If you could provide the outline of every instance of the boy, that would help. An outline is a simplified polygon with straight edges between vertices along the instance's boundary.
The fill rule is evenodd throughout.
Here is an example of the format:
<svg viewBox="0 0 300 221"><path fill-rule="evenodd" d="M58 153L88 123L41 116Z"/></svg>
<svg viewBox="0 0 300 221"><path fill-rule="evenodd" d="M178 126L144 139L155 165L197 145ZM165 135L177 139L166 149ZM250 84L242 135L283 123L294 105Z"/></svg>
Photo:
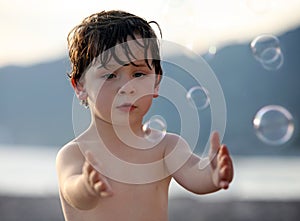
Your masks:
<svg viewBox="0 0 300 221"><path fill-rule="evenodd" d="M88 129L75 139L64 146L57 155L57 169L61 202L66 221L138 221L153 220L168 221L168 187L172 178L189 191L199 194L211 193L221 189L227 189L233 178L233 168L231 158L225 145L220 145L218 133L213 133L211 137L211 152L208 166L200 170L198 165L201 159L192 153L187 143L179 135L168 133L161 139L154 142L147 139L148 134L159 134L159 131L148 129L143 131L142 126L143 118L151 106L153 97L157 97L162 73L157 37L148 22L137 16L121 11L105 11L91 15L71 31L68 37L70 59L72 63L71 81L78 99L86 106L90 107L91 117L91 123Z"/></svg>

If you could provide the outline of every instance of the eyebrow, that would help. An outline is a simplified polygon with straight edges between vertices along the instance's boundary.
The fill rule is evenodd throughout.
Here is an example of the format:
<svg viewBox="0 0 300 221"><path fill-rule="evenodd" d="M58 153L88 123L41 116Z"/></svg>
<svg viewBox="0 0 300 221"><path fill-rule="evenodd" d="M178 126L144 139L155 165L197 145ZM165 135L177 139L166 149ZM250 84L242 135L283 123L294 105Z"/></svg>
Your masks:
<svg viewBox="0 0 300 221"><path fill-rule="evenodd" d="M121 67L122 66L129 66L130 64L136 67L148 67L146 63L145 62L138 64L140 63L128 62L130 63L126 63L122 65L120 64L116 67L118 68L115 68L115 66L116 65L102 64L97 67L97 69L103 68L103 67L107 69L112 69L114 68L117 69Z"/></svg>
<svg viewBox="0 0 300 221"><path fill-rule="evenodd" d="M123 65L124 66L129 66L130 64L136 67L147 67L146 63L144 61L143 63L139 62L135 63L136 62L130 62Z"/></svg>

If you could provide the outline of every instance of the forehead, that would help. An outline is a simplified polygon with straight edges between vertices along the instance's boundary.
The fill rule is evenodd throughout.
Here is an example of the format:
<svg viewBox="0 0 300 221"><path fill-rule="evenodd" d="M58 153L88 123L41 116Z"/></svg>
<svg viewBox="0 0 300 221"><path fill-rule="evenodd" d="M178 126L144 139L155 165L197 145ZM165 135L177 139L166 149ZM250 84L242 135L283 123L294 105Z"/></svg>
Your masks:
<svg viewBox="0 0 300 221"><path fill-rule="evenodd" d="M95 64L100 67L113 67L120 66L131 63L135 63L139 61L142 62L146 60L159 59L152 56L157 53L153 53L153 44L157 44L156 39L147 39L139 38L139 36L135 36L136 40L129 36L126 42L120 43L111 48L108 49L101 53L95 60Z"/></svg>

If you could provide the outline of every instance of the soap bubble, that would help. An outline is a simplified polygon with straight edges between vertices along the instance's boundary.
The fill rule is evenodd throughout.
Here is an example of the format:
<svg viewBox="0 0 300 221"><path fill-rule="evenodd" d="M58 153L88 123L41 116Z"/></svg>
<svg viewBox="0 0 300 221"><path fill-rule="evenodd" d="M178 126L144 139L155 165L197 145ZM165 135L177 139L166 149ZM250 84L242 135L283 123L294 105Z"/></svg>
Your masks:
<svg viewBox="0 0 300 221"><path fill-rule="evenodd" d="M207 61L211 61L210 60L214 59L215 55L216 57L217 51L217 47L213 45L208 48L206 53L201 56Z"/></svg>
<svg viewBox="0 0 300 221"><path fill-rule="evenodd" d="M254 56L262 65L265 69L270 70L278 70L283 64L283 55L280 47L280 43L279 40L276 36L272 35L260 35L253 40L250 45L252 52Z"/></svg>
<svg viewBox="0 0 300 221"><path fill-rule="evenodd" d="M217 51L217 50L216 46L210 46L208 50L208 53L212 55L215 55Z"/></svg>
<svg viewBox="0 0 300 221"><path fill-rule="evenodd" d="M262 66L267 70L278 70L283 64L284 59L282 54L280 50L279 53L277 50L273 49L269 49L268 51L267 49L264 55L266 57L270 57L270 59L264 62L261 62Z"/></svg>
<svg viewBox="0 0 300 221"><path fill-rule="evenodd" d="M145 136L146 139L151 142L155 142L155 143L159 142L165 137L167 129L167 125L165 120L162 116L158 115L154 115L146 122L145 123L142 128L146 135Z"/></svg>
<svg viewBox="0 0 300 221"><path fill-rule="evenodd" d="M208 92L204 87L198 86L194 86L187 92L186 97L190 104L194 107L195 107L200 110L203 110L209 106L210 102L209 95L208 97Z"/></svg>
<svg viewBox="0 0 300 221"><path fill-rule="evenodd" d="M254 118L253 123L254 128L259 139L268 144L273 145L280 145L285 143L290 140L292 136L294 131L294 127L293 118L289 111L282 106L274 105L270 105L262 108L258 111Z"/></svg>

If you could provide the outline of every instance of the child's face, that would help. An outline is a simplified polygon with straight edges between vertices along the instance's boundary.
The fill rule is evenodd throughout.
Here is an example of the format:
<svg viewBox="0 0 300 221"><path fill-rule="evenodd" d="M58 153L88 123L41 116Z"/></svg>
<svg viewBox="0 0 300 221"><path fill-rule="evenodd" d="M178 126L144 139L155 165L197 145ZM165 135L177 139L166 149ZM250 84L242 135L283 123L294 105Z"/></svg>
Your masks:
<svg viewBox="0 0 300 221"><path fill-rule="evenodd" d="M96 116L107 122L115 124L128 125L128 122L133 123L141 123L144 115L147 113L152 103L153 95L158 94L158 85L156 84L157 80L154 67L151 70L147 65L144 59L144 50L135 44L129 46L135 57L132 59L133 64L128 61L125 65L121 65L112 58L104 67L97 61L86 73L84 79L84 87L87 93L89 100L89 106ZM128 60L122 50L116 49L117 57L124 61ZM149 60L149 64L151 64L151 60Z"/></svg>

